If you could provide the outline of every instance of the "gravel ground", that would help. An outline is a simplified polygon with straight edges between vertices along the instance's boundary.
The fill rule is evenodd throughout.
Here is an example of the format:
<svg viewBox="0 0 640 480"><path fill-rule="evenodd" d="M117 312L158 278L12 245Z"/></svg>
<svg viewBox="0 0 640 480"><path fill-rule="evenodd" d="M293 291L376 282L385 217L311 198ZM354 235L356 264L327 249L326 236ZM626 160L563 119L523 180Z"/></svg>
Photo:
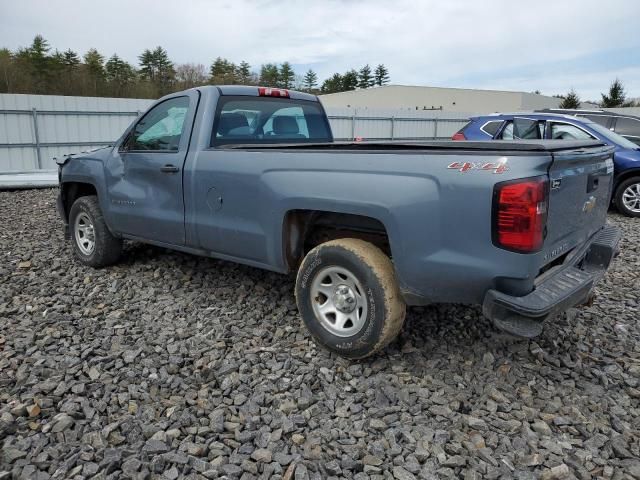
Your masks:
<svg viewBox="0 0 640 480"><path fill-rule="evenodd" d="M0 443L0 478L225 478L458 478L473 479L640 478L640 301L640 223L611 213L609 220L625 229L622 253L599 288L595 305L573 310L547 326L542 336L529 342L503 335L481 317L479 308L444 306L410 309L401 337L375 359L351 363L316 348L296 315L292 278L216 260L204 259L141 245L128 245L121 265L96 271L73 262L55 210L55 190L0 192Z"/></svg>

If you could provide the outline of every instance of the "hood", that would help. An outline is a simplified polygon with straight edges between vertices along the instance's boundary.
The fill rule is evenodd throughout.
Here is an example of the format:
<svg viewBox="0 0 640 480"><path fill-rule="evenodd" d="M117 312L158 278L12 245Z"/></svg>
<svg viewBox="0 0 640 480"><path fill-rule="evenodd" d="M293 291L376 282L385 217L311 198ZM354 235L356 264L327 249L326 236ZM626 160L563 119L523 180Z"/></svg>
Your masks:
<svg viewBox="0 0 640 480"><path fill-rule="evenodd" d="M85 151L78 153L65 154L61 157L54 157L54 161L61 166L65 165L70 159L77 158L106 158L106 156L113 146L114 145L106 145L108 146L99 147L91 150Z"/></svg>

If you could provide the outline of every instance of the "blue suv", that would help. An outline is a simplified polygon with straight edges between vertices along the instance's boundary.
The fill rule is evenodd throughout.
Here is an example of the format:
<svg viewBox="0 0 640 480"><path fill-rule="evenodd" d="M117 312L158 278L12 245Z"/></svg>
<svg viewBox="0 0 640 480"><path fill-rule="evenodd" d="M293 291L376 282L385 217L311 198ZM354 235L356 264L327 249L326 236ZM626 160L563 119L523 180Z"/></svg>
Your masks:
<svg viewBox="0 0 640 480"><path fill-rule="evenodd" d="M615 147L614 159L615 175L612 200L620 212L630 217L640 217L640 146L601 125L590 120L569 115L541 113L536 112L530 113L520 112L512 114L496 114L472 117L466 125L451 138L455 140L498 140L543 139L571 140L580 139L596 139Z"/></svg>

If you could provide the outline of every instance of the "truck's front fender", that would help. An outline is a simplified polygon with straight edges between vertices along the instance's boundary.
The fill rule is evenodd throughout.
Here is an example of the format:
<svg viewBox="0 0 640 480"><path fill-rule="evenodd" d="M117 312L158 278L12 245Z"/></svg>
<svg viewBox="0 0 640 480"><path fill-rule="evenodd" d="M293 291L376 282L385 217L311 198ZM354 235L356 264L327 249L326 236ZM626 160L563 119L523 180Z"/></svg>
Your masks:
<svg viewBox="0 0 640 480"><path fill-rule="evenodd" d="M61 167L60 186L62 201L72 185L81 184L91 185L96 192L101 210L108 226L110 225L110 211L105 179L103 162L99 159L79 157L81 158L72 158Z"/></svg>

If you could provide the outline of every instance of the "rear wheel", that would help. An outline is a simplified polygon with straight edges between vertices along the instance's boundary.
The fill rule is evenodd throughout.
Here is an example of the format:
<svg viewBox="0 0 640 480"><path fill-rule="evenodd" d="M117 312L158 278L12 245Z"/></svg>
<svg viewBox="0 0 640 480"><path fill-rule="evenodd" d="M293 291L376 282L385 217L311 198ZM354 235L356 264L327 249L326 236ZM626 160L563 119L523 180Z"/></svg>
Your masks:
<svg viewBox="0 0 640 480"><path fill-rule="evenodd" d="M113 264L119 259L122 251L122 240L113 236L106 225L96 196L84 196L77 199L72 205L69 216L69 221L72 245L75 257L83 264L97 268Z"/></svg>
<svg viewBox="0 0 640 480"><path fill-rule="evenodd" d="M406 308L399 291L392 262L381 250L372 244L358 239L340 239L324 243L313 249L305 258L298 272L296 284L296 300L304 323L318 344L342 356L354 359L367 357L382 349L395 338L401 329L404 320Z"/></svg>
<svg viewBox="0 0 640 480"><path fill-rule="evenodd" d="M621 213L631 217L640 217L640 177L633 177L624 181L616 188L615 199L616 206Z"/></svg>

